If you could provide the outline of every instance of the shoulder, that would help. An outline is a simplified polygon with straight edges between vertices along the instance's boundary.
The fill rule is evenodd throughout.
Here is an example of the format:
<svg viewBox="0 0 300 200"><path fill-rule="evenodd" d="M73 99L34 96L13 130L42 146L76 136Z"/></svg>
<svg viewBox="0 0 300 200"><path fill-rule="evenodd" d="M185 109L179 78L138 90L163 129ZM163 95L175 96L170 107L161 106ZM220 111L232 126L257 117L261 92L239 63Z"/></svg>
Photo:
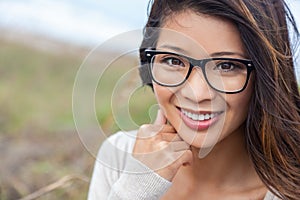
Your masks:
<svg viewBox="0 0 300 200"><path fill-rule="evenodd" d="M99 162L104 166L118 171L123 169L127 159L132 153L136 138L137 131L135 130L136 131L131 131L127 132L123 131L118 132L108 137L103 143L100 148L98 153L97 160Z"/></svg>
<svg viewBox="0 0 300 200"><path fill-rule="evenodd" d="M112 135L105 140L102 146L108 145L106 144L109 143L119 149L126 151L130 151L131 154L136 138L137 132L137 130L132 131L124 132L126 131L120 131Z"/></svg>
<svg viewBox="0 0 300 200"><path fill-rule="evenodd" d="M265 200L282 200L279 198L270 191L268 191L264 199Z"/></svg>
<svg viewBox="0 0 300 200"><path fill-rule="evenodd" d="M133 153L132 152L135 142L136 138L137 130L133 130L135 131L124 132L126 131L121 131L114 134L108 137L103 143L100 148L99 153L109 151L109 153L117 153L120 151L124 151L129 153Z"/></svg>
<svg viewBox="0 0 300 200"><path fill-rule="evenodd" d="M130 156L132 152L135 141L137 131L132 131L130 132L119 132L112 135L107 138L102 144L100 148L97 156L95 162L93 173L91 180L88 196L89 200L107 199L112 187L119 178L127 163L130 162Z"/></svg>

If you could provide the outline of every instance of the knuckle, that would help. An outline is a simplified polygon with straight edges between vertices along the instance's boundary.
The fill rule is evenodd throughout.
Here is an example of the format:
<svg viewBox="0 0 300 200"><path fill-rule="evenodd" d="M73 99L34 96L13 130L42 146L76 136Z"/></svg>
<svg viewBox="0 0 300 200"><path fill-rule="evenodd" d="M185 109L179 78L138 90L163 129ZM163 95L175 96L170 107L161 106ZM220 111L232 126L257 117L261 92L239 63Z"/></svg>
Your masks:
<svg viewBox="0 0 300 200"><path fill-rule="evenodd" d="M160 150L156 153L163 154L164 154L165 157L167 153L168 154L169 153L163 150L167 147L168 143L165 142L159 139L156 139L153 146L154 146L156 150Z"/></svg>
<svg viewBox="0 0 300 200"><path fill-rule="evenodd" d="M145 125L141 125L138 132L137 137L141 138L140 139L144 138L145 139L149 138L153 136L151 129L151 125L149 124L143 124Z"/></svg>
<svg viewBox="0 0 300 200"><path fill-rule="evenodd" d="M157 125L153 124L151 127L153 132L154 132L158 133L162 131L164 127L164 125Z"/></svg>
<svg viewBox="0 0 300 200"><path fill-rule="evenodd" d="M149 130L149 129L151 125L149 124L144 124L140 126L139 130L142 131Z"/></svg>
<svg viewBox="0 0 300 200"><path fill-rule="evenodd" d="M145 133L149 133L146 135L150 136L153 136L158 134L159 133L160 133L163 128L163 126L150 124L144 124L140 126L139 131L141 134Z"/></svg>

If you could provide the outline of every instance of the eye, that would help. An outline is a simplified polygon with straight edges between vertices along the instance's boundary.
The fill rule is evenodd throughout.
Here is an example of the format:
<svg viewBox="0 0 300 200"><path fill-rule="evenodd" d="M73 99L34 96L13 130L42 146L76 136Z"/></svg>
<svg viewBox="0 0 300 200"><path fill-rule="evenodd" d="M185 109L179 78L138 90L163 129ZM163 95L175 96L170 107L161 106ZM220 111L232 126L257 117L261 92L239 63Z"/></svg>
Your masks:
<svg viewBox="0 0 300 200"><path fill-rule="evenodd" d="M162 64L166 64L170 66L179 67L179 66L184 67L185 67L185 65L183 61L179 58L173 57L164 57L166 58L162 58L161 62Z"/></svg>
<svg viewBox="0 0 300 200"><path fill-rule="evenodd" d="M223 72L227 72L232 71L237 69L241 69L240 65L237 64L232 62L224 62L216 64L215 69L219 70Z"/></svg>

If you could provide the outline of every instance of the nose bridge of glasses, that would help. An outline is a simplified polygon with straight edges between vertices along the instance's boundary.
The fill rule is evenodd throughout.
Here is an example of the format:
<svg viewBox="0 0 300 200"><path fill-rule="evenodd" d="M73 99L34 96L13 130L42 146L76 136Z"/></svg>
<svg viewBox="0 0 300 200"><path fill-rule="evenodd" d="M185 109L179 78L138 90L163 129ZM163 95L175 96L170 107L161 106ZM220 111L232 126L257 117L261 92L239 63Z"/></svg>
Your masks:
<svg viewBox="0 0 300 200"><path fill-rule="evenodd" d="M201 82L206 84L205 69L206 60L198 60L190 58L192 59L189 60L191 65L190 68L189 73L187 78L191 80L191 79L195 79L195 75L198 83L199 83L199 78Z"/></svg>
<svg viewBox="0 0 300 200"><path fill-rule="evenodd" d="M192 58L190 58L189 61L191 66L190 67L190 68L188 76L190 77L192 72L194 71L198 74L199 74L202 80L202 81L206 82L205 71L205 69L206 59L197 60ZM203 72L200 72L201 71Z"/></svg>
<svg viewBox="0 0 300 200"><path fill-rule="evenodd" d="M204 73L206 61L206 59L197 60L192 58L190 58L189 61L192 66L191 67L191 68L198 67L196 68L201 68Z"/></svg>

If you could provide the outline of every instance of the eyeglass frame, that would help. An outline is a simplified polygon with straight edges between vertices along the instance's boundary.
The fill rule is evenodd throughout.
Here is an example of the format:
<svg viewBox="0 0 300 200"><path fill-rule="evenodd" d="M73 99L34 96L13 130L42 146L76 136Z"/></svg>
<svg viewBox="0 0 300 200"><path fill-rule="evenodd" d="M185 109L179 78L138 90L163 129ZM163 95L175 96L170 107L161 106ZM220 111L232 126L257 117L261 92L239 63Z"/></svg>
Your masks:
<svg viewBox="0 0 300 200"><path fill-rule="evenodd" d="M152 80L159 85L166 87L176 87L181 85L186 82L190 75L194 67L198 67L201 68L204 77L208 85L213 89L219 92L229 94L234 94L242 92L247 86L249 81L250 75L251 73L255 68L252 61L247 59L230 58L216 57L207 58L198 60L184 55L172 52L162 51L157 50L153 49L146 49L145 51L145 55L147 60L150 73ZM221 60L236 61L241 63L245 65L247 69L247 75L246 80L244 86L240 89L236 91L230 91L232 92L227 91L223 91L216 88L212 86L212 85L208 80L206 73L205 66L207 62L208 62L214 60ZM182 82L173 85L163 84L159 82L153 77L152 70L152 57L159 54L168 54L185 58L189 61L189 69L187 74L185 78Z"/></svg>

